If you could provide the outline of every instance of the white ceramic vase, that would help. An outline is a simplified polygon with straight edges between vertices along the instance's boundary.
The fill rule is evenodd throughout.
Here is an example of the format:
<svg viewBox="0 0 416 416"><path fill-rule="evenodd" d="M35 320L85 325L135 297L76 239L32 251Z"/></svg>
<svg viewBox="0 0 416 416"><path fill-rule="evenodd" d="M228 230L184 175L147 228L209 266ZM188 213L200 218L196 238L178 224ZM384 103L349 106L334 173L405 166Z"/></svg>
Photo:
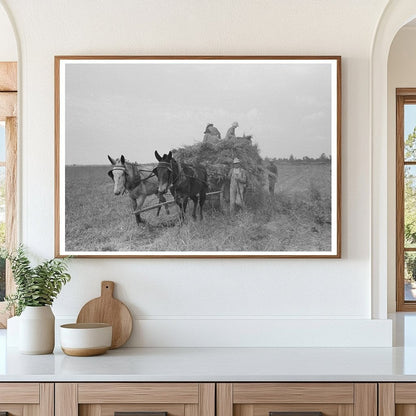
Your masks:
<svg viewBox="0 0 416 416"><path fill-rule="evenodd" d="M48 354L53 352L55 339L55 318L50 306L26 306L21 315L19 321L19 351L24 354Z"/></svg>

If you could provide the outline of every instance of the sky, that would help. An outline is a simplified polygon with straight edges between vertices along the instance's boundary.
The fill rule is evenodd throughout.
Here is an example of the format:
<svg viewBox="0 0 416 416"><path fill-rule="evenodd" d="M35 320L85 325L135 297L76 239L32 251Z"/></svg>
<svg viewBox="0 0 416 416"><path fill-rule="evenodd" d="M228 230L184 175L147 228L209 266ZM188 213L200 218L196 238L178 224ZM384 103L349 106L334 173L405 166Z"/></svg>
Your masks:
<svg viewBox="0 0 416 416"><path fill-rule="evenodd" d="M207 123L213 123L220 131L223 136L234 121L239 122L236 135L252 134L263 157L318 157L323 153L331 154L331 66L327 63L276 63L206 63L177 61L120 63L84 63L79 61L65 65L65 164L108 164L107 155L118 157L122 154L129 160L141 163L154 162L154 150L162 154L174 148L195 143L202 140Z"/></svg>
<svg viewBox="0 0 416 416"><path fill-rule="evenodd" d="M404 115L405 119L404 128L404 140L406 140L409 134L413 133L413 131L416 126L416 105L410 104L406 104L405 107Z"/></svg>

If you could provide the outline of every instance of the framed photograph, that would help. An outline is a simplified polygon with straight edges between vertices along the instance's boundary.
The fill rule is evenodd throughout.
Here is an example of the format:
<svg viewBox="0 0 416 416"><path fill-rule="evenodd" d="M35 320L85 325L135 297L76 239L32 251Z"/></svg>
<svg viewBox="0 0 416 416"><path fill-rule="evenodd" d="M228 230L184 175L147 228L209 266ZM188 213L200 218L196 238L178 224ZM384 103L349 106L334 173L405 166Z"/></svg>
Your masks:
<svg viewBox="0 0 416 416"><path fill-rule="evenodd" d="M57 257L71 255L81 257L223 257L338 258L341 254L341 58L337 56L234 56L230 57L198 56L56 56L55 61L55 129L56 139L55 248Z"/></svg>

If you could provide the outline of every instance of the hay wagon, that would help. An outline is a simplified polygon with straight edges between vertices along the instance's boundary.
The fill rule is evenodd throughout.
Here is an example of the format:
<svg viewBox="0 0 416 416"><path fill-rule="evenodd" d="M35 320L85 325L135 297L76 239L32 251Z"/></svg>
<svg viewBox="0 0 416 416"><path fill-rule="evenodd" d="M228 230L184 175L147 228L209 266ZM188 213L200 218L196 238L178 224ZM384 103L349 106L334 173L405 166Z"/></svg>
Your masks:
<svg viewBox="0 0 416 416"><path fill-rule="evenodd" d="M211 191L206 194L209 200L218 195L219 199L219 208L224 209L229 201L229 185L228 174L234 158L238 157L241 161L250 178L248 191L252 193L254 189L262 189L265 185L264 179L265 177L264 161L260 156L258 146L252 143L251 136L245 136L224 140L219 140L214 143L208 143L200 142L173 150L175 159L185 163L201 165L206 168L208 175L208 184ZM142 209L135 213L141 213L155 209L159 209L164 206L174 204L175 200L169 200Z"/></svg>

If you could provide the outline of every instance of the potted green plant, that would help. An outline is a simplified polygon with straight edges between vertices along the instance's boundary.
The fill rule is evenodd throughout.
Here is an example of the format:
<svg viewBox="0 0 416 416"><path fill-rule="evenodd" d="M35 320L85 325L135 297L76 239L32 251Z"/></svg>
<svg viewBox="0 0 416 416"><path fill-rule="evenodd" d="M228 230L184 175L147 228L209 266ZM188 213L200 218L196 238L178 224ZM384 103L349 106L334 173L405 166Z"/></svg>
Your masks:
<svg viewBox="0 0 416 416"><path fill-rule="evenodd" d="M5 257L10 261L11 268L16 286L16 293L5 297L9 309L14 309L15 315L19 316L19 351L27 354L44 354L51 353L54 348L55 319L51 307L53 302L63 287L70 279L68 271L67 258L47 260L36 266L32 266L23 246L19 246L15 251L5 253Z"/></svg>

